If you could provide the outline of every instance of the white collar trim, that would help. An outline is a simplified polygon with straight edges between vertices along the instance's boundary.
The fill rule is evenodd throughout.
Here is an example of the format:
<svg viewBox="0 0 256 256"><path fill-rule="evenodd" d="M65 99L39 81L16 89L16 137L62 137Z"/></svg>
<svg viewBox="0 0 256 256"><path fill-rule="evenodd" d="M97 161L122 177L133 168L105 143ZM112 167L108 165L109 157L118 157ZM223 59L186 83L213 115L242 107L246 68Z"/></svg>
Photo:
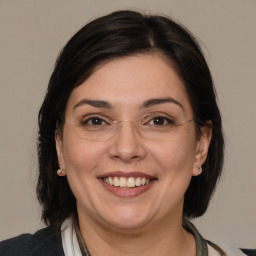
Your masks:
<svg viewBox="0 0 256 256"><path fill-rule="evenodd" d="M76 235L75 230L72 223L72 219L71 218L68 218L62 223L61 227L61 231L62 243L65 256L82 256L78 242Z"/></svg>
<svg viewBox="0 0 256 256"><path fill-rule="evenodd" d="M61 227L61 231L62 243L65 256L82 256L80 248L78 242L75 230L72 223L72 218L68 218L62 223ZM227 256L244 256L245 254L241 251L235 248L234 248L224 245L219 246L224 250ZM213 256L218 255L216 250L215 250L208 245L209 256Z"/></svg>

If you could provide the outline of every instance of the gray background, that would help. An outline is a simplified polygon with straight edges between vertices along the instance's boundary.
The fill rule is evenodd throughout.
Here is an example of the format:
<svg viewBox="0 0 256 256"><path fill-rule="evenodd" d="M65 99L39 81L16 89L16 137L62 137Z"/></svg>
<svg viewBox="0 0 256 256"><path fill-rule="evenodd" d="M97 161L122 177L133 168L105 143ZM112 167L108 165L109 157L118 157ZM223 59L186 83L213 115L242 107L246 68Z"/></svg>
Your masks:
<svg viewBox="0 0 256 256"><path fill-rule="evenodd" d="M190 29L201 40L205 54L213 75L218 93L220 107L222 112L226 139L226 152L225 173L206 215L194 222L205 237L214 241L219 241L237 246L250 247L256 247L256 222L255 218L256 206L255 202L256 190L256 152L255 148L256 136L255 128L256 124L256 90L255 86L256 60L256 0L156 0L107 0L75 0L71 1L63 0L21 0L0 0L0 77L1 81L0 108L0 208L0 240L25 232L32 232L44 225L40 221L40 208L35 197L36 167L36 150L37 114L45 92L48 80L54 65L57 54L65 43L76 30L93 18L107 13L114 10L127 8L145 10L149 12L167 14L179 20Z"/></svg>

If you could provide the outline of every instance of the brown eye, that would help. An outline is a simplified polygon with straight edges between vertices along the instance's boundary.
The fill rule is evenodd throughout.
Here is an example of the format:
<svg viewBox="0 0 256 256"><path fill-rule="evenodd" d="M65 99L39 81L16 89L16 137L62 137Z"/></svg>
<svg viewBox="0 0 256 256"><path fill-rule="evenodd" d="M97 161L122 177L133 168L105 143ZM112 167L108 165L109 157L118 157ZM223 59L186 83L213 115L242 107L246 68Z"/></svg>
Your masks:
<svg viewBox="0 0 256 256"><path fill-rule="evenodd" d="M105 125L106 123L102 118L96 117L91 117L87 119L82 121L82 125L86 125L97 126Z"/></svg>
<svg viewBox="0 0 256 256"><path fill-rule="evenodd" d="M158 117L155 117L149 121L150 126L151 125L158 126L170 125L175 123L171 120L165 117L160 116L156 116Z"/></svg>

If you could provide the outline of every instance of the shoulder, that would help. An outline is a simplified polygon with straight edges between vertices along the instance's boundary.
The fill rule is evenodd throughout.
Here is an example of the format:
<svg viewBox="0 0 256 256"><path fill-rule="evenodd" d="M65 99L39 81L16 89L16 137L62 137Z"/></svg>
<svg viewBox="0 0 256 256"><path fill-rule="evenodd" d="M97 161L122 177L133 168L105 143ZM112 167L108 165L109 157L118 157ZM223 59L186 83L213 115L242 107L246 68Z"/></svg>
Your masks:
<svg viewBox="0 0 256 256"><path fill-rule="evenodd" d="M225 244L219 245L216 244L210 241L207 241L208 247L209 249L210 247L213 248L217 253L218 251L219 255L232 256L256 256L256 249L239 249ZM210 254L208 255L215 255L214 253Z"/></svg>
<svg viewBox="0 0 256 256"><path fill-rule="evenodd" d="M0 242L0 255L11 256L35 256L33 255L42 256L46 255L49 256L65 256L62 247L61 236L60 231L56 230L52 227L48 227L38 231L34 234L25 234Z"/></svg>
<svg viewBox="0 0 256 256"><path fill-rule="evenodd" d="M250 256L256 256L256 249L241 249L244 254Z"/></svg>

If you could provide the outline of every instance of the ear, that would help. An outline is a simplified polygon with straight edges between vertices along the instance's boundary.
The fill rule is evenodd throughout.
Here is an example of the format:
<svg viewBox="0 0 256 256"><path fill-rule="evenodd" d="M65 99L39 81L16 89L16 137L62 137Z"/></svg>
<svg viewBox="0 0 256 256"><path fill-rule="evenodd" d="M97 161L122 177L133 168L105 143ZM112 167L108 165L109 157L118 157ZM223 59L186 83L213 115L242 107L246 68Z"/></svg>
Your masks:
<svg viewBox="0 0 256 256"><path fill-rule="evenodd" d="M62 171L65 176L65 164L63 152L63 141L61 133L58 129L56 129L55 134L55 141L56 149L59 165L59 166L62 170Z"/></svg>
<svg viewBox="0 0 256 256"><path fill-rule="evenodd" d="M193 172L193 176L197 176L201 174L202 170L201 167L205 161L207 157L208 153L208 151L212 136L212 122L210 121L208 121L206 126L200 128L201 134L200 133L200 138L198 139L195 153L194 165Z"/></svg>

